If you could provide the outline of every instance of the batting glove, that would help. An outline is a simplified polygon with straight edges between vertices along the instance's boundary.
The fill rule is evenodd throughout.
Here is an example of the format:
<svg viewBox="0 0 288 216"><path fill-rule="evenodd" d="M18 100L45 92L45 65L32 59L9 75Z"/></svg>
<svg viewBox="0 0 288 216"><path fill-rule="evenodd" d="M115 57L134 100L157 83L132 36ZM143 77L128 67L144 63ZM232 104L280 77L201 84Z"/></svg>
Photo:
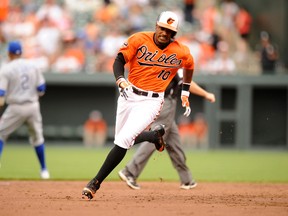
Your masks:
<svg viewBox="0 0 288 216"><path fill-rule="evenodd" d="M126 80L125 78L121 78L117 80L116 84L117 84L119 88L119 92L121 97L125 97L124 98L126 101L128 97L127 91L129 90L130 85Z"/></svg>
<svg viewBox="0 0 288 216"><path fill-rule="evenodd" d="M183 108L184 106L186 110L185 111L183 115L187 117L190 115L191 111L189 100L189 95L191 94L187 91L182 90L181 94L182 106Z"/></svg>
<svg viewBox="0 0 288 216"><path fill-rule="evenodd" d="M127 95L128 88L123 88L125 89L119 88L119 92L121 97L123 97L126 101L128 98L128 93Z"/></svg>

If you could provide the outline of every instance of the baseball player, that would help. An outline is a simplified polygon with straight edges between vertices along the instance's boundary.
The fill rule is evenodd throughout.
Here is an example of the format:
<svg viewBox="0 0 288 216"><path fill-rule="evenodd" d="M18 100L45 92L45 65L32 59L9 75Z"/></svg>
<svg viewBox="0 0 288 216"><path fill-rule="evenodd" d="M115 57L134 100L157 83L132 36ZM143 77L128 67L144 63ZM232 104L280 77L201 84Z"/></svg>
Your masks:
<svg viewBox="0 0 288 216"><path fill-rule="evenodd" d="M0 119L0 158L2 152L4 143L12 132L24 124L28 125L30 139L29 140L31 144L35 149L41 168L40 175L42 179L49 179L50 175L47 169L45 161L45 150L43 133L42 122L42 117L40 112L39 97L40 96L44 95L46 87L45 81L42 73L32 64L27 60L21 58L22 50L21 42L16 41L11 41L8 45L8 55L10 61L1 68L0 73L0 106L4 106L5 102L8 105Z"/></svg>
<svg viewBox="0 0 288 216"><path fill-rule="evenodd" d="M137 136L151 125L159 115L164 102L164 94L165 90L176 74L179 68L183 68L183 82L181 94L182 106L185 107L185 116L189 116L191 111L189 103L189 90L192 79L194 68L194 63L193 58L187 46L174 39L178 29L178 18L175 13L168 11L164 11L159 15L154 32L138 32L129 37L120 49L115 59L113 66L113 70L117 85L119 88L120 95L118 99L115 130L114 146L111 150L96 176L85 186L82 192L83 198L92 199L98 189L103 181L110 173L122 160L127 152L134 144ZM162 138L164 134L163 126L159 125L151 131L157 136ZM159 139L159 144L154 146L161 152L164 148L163 139ZM125 64L129 66L128 79L124 78Z"/></svg>
<svg viewBox="0 0 288 216"><path fill-rule="evenodd" d="M177 105L177 97L182 80L179 76L175 76L171 83L169 85L165 92L165 100L164 105L159 117L152 125L157 124L164 124L166 132L164 136L164 141L167 143L166 148L172 163L174 167L177 171L181 182L180 189L191 189L197 186L197 183L193 179L190 171L186 164L186 157L183 150L181 146L180 138L177 125L175 120L175 116ZM118 172L120 178L127 183L128 186L133 189L140 189L140 187L137 183L136 180L139 176L147 163L149 159L152 155L155 149L149 142L145 142L139 146L135 154L130 162L126 165L124 169ZM206 91L194 82L192 80L190 88L190 92L203 97L209 101L213 103L215 102L215 95L211 93Z"/></svg>

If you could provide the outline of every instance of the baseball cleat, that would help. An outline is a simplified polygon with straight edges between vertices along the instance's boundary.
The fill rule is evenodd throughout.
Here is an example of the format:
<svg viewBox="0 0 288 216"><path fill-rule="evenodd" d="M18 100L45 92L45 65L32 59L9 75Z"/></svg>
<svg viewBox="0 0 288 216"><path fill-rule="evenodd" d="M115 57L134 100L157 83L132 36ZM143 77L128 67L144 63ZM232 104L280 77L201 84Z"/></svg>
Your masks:
<svg viewBox="0 0 288 216"><path fill-rule="evenodd" d="M125 170L124 168L122 171L121 169L118 173L118 174L121 179L121 180L125 181L128 186L132 189L139 190L140 188L140 187L137 183L134 177L130 176L129 175Z"/></svg>
<svg viewBox="0 0 288 216"><path fill-rule="evenodd" d="M93 199L94 196L96 192L100 187L100 185L97 180L93 178L87 185L87 186L83 188L82 195L82 199L85 199L86 197L90 200Z"/></svg>
<svg viewBox="0 0 288 216"><path fill-rule="evenodd" d="M90 188L84 187L83 191L82 192L82 199L85 199L86 197L90 200L93 199L94 196L96 192L92 193L94 192L89 189Z"/></svg>
<svg viewBox="0 0 288 216"><path fill-rule="evenodd" d="M44 169L43 171L42 169L40 175L42 179L50 179L50 175L48 170Z"/></svg>
<svg viewBox="0 0 288 216"><path fill-rule="evenodd" d="M197 183L195 182L191 182L193 183L184 184L183 183L180 187L180 189L188 190L196 187L197 185Z"/></svg>
<svg viewBox="0 0 288 216"><path fill-rule="evenodd" d="M165 148L166 144L163 138L163 136L165 133L164 125L162 124L158 125L152 130L155 131L157 134L158 141L153 144L155 144L155 148L160 152L162 152Z"/></svg>
<svg viewBox="0 0 288 216"><path fill-rule="evenodd" d="M128 174L124 168L122 171L121 169L118 173L119 176L121 180L126 181L127 181L128 175Z"/></svg>

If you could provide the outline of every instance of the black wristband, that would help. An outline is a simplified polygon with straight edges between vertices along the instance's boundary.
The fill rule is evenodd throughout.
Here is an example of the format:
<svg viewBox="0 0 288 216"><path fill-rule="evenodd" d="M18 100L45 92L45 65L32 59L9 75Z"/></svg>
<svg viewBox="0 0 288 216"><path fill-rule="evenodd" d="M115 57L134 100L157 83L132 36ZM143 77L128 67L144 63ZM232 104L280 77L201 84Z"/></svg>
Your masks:
<svg viewBox="0 0 288 216"><path fill-rule="evenodd" d="M183 83L182 86L182 90L190 92L189 91L190 87L190 83Z"/></svg>
<svg viewBox="0 0 288 216"><path fill-rule="evenodd" d="M116 78L116 82L121 78L126 78L122 75L120 75L120 76Z"/></svg>

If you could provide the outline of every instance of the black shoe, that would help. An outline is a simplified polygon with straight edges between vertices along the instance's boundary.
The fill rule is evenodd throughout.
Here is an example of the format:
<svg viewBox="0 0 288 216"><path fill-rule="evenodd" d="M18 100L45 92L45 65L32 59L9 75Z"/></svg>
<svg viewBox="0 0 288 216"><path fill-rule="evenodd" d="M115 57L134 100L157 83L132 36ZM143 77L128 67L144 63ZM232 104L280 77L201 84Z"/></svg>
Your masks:
<svg viewBox="0 0 288 216"><path fill-rule="evenodd" d="M96 192L100 187L100 186L98 182L99 181L93 178L84 188L82 192L82 198L85 199L87 197L90 201L93 198Z"/></svg>
<svg viewBox="0 0 288 216"><path fill-rule="evenodd" d="M157 134L157 138L158 138L157 142L154 143L156 148L159 152L161 152L165 149L166 143L164 141L163 136L165 133L164 125L162 124L158 125L152 130L155 131Z"/></svg>
<svg viewBox="0 0 288 216"><path fill-rule="evenodd" d="M137 190L141 188L140 187L137 183L135 178L131 176L129 176L129 175L125 170L124 168L122 171L121 169L118 173L119 177L124 181L125 181L128 186L132 189L133 189Z"/></svg>

